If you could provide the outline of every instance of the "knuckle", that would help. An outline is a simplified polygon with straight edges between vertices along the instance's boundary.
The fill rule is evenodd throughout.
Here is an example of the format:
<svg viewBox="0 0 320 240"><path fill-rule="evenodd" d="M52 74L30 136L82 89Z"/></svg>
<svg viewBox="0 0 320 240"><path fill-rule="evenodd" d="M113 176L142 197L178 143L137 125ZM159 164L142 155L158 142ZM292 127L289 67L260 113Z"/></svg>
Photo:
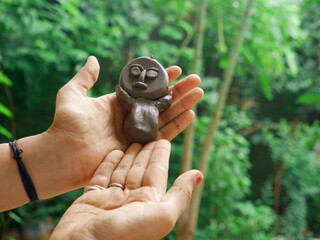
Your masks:
<svg viewBox="0 0 320 240"><path fill-rule="evenodd" d="M108 177L104 176L106 175L102 175L98 174L100 175L96 175L93 180L94 180L94 182L90 184L96 185L105 186L109 180Z"/></svg>

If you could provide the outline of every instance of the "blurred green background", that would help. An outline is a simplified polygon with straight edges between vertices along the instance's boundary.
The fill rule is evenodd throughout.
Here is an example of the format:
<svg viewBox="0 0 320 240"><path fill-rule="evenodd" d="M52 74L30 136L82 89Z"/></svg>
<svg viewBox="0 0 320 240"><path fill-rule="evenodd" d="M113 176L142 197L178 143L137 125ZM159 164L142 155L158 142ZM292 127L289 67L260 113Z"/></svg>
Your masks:
<svg viewBox="0 0 320 240"><path fill-rule="evenodd" d="M151 54L165 67L175 64L181 66L184 75L195 73L200 75L205 95L197 107L192 152L192 168L198 167L199 157L204 150L203 144L207 135L213 134L215 138L209 145L209 156L206 163L207 168L196 230L189 239L288 239L303 239L320 236L320 163L320 46L320 0L225 0L127 0L123 1L99 0L0 0L0 143L43 132L49 127L53 119L56 93L84 64L89 54L98 57L101 69L99 80L89 94L94 97L113 92L121 70L130 59ZM0 214L0 230L2 239L47 239L47 235L74 199L81 194L81 189L52 199L35 202L11 211ZM185 145L185 133L181 133L172 143L172 153L170 163L169 186L180 173L182 154L191 148ZM227 96L217 131L207 130L222 95ZM225 95L218 91L226 81L226 77L232 79ZM177 239L177 228L165 239ZM246 15L246 9L251 11L246 24L241 21ZM229 71L235 73L227 77ZM233 48L238 43L240 48ZM236 61L233 69L232 60Z"/></svg>

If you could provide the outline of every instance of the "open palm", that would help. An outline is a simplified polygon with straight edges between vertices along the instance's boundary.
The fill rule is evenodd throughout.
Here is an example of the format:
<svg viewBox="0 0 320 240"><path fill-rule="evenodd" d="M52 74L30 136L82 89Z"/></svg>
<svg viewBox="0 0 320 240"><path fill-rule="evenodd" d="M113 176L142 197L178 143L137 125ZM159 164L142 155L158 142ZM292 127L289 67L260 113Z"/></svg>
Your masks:
<svg viewBox="0 0 320 240"><path fill-rule="evenodd" d="M83 187L89 180L98 166L107 154L114 150L126 151L130 143L125 136L123 128L127 113L120 105L116 98L115 92L96 98L91 98L86 95L89 89L94 85L97 80L99 72L99 64L95 57L89 57L86 64L72 80L59 90L56 102L56 111L53 124L48 130L46 134L54 138L57 145L52 149L56 154L59 162L63 163L63 167L66 171L70 169L70 181L72 181L73 188ZM203 91L197 87L201 81L197 75L190 75L171 86L169 90L173 92L173 103L170 108L160 113L159 122L159 132L158 139L164 138L170 141L187 126L192 120L194 115L190 108L196 104L203 95ZM169 67L167 71L171 82L178 78L181 73L180 67ZM66 189L63 191L68 191L72 189Z"/></svg>
<svg viewBox="0 0 320 240"><path fill-rule="evenodd" d="M90 185L99 185L106 188L105 190L92 190L85 193L74 202L64 215L57 227L53 232L52 239L142 239L159 239L167 235L172 229L189 202L193 188L201 181L203 176L199 171L195 170L190 171L180 176L175 182L170 190L166 193L170 150L170 143L165 140L160 140L148 144L143 147L138 144L132 144L128 149L125 154L121 151L115 150L108 154L97 170L90 181ZM124 190L118 187L108 187L110 183L119 183L126 187Z"/></svg>

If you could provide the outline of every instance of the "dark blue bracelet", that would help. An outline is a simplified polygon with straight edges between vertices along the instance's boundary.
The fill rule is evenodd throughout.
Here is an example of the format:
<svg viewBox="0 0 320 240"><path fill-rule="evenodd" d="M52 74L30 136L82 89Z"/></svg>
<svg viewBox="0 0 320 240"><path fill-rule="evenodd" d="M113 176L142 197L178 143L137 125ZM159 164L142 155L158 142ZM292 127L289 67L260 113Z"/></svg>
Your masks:
<svg viewBox="0 0 320 240"><path fill-rule="evenodd" d="M37 192L36 191L32 181L29 175L28 174L26 169L22 161L22 158L20 154L23 152L21 149L19 149L16 143L16 140L12 141L14 142L9 142L9 143L13 150L13 157L17 162L18 167L21 178L22 181L26 192L30 200L30 202L37 200L38 200Z"/></svg>

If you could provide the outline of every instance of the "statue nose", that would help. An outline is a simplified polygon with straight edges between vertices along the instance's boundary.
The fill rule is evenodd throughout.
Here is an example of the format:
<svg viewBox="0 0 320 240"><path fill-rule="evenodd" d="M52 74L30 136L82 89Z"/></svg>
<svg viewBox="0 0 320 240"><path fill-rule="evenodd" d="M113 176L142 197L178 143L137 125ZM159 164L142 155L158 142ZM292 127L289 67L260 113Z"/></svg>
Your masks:
<svg viewBox="0 0 320 240"><path fill-rule="evenodd" d="M138 81L143 82L144 82L146 74L146 70L143 70L139 76Z"/></svg>

